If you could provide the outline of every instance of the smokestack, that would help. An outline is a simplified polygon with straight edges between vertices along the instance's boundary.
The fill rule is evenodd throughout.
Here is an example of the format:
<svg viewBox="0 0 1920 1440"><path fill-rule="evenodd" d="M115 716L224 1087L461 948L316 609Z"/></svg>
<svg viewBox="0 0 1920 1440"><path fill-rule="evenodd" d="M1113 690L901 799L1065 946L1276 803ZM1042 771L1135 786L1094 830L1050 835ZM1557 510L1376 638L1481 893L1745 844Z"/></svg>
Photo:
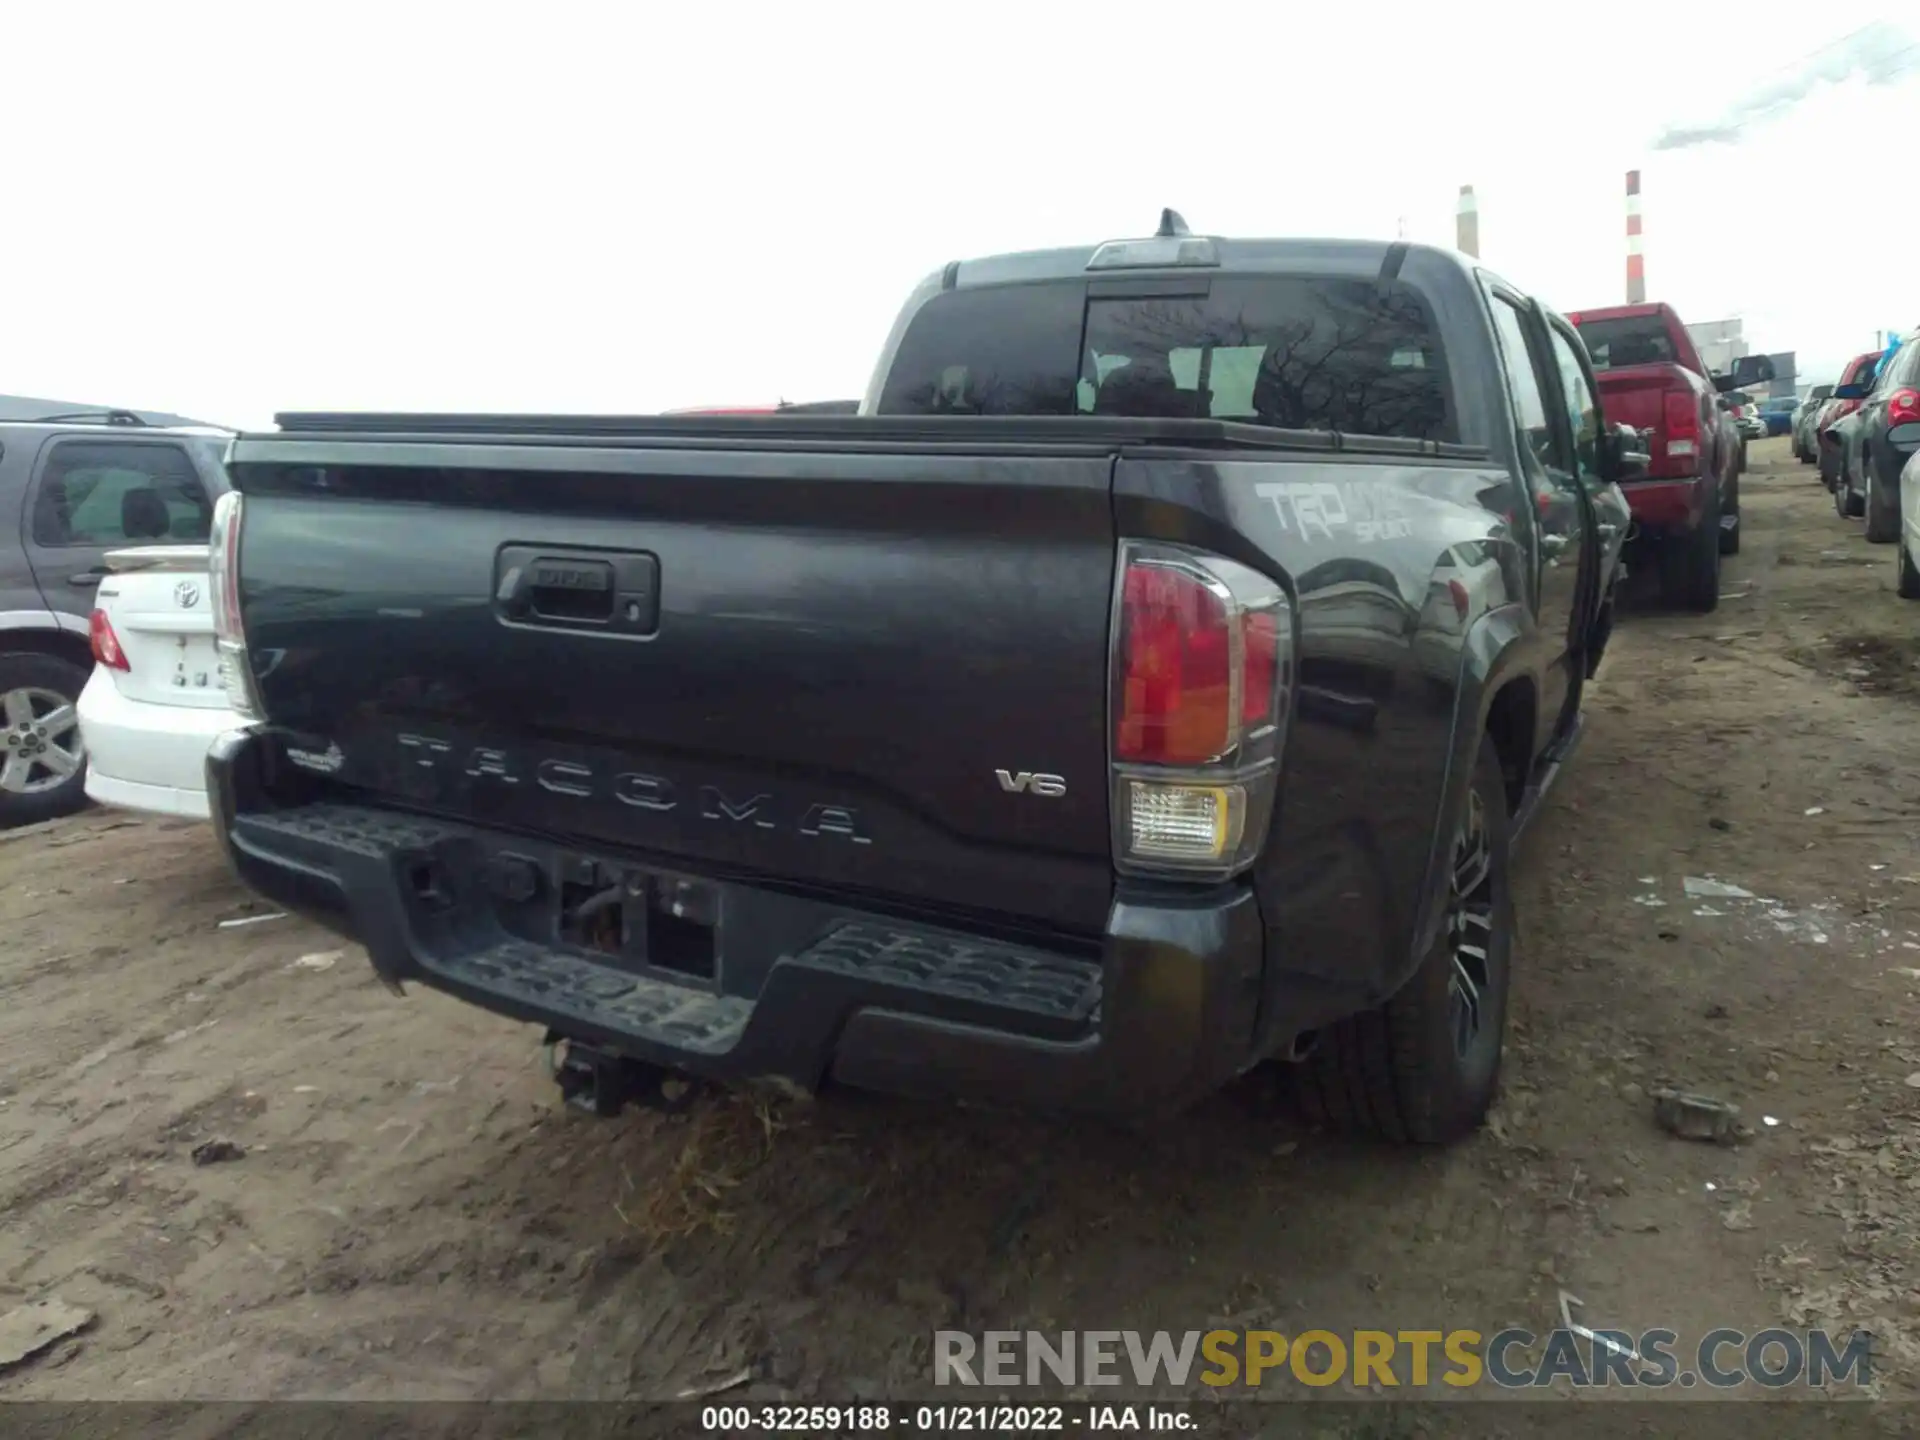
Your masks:
<svg viewBox="0 0 1920 1440"><path fill-rule="evenodd" d="M1626 224L1627 246L1626 274L1627 282L1627 304L1642 304L1646 300L1639 170L1629 170L1626 175L1626 197L1627 215Z"/></svg>
<svg viewBox="0 0 1920 1440"><path fill-rule="evenodd" d="M1457 217L1457 249L1470 256L1479 257L1479 240L1477 202L1471 185L1461 185L1459 195Z"/></svg>

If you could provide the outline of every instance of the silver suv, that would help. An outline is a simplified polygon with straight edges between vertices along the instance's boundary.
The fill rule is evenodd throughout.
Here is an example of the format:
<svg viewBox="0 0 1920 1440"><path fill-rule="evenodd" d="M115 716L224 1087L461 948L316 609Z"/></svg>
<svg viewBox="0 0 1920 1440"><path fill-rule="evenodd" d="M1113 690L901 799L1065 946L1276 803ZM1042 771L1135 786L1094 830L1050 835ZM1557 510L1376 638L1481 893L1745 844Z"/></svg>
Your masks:
<svg viewBox="0 0 1920 1440"><path fill-rule="evenodd" d="M227 487L222 460L229 432L174 416L67 406L0 396L0 829L48 820L83 808L86 758L75 706L93 665L89 623L107 551L145 544L206 542L214 502Z"/></svg>

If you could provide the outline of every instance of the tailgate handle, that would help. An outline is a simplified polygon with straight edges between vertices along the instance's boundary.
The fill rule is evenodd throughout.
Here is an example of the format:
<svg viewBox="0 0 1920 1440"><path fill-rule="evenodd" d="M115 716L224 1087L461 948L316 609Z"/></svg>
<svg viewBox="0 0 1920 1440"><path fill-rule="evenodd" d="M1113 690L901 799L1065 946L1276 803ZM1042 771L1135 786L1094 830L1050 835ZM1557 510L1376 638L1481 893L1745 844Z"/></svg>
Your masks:
<svg viewBox="0 0 1920 1440"><path fill-rule="evenodd" d="M652 634L658 622L658 560L651 553L567 552L512 545L501 548L496 563L495 610L508 624L607 631L627 635Z"/></svg>

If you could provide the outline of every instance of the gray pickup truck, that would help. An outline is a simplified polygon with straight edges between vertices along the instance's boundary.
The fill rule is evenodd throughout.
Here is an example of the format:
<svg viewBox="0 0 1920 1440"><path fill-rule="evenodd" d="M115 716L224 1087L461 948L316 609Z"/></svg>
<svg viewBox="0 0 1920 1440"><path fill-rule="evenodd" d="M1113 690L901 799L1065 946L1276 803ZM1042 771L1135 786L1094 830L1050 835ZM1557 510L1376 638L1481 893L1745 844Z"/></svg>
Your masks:
<svg viewBox="0 0 1920 1440"><path fill-rule="evenodd" d="M1408 1142L1444 1142L1475 1127L1494 1096L1512 966L1511 849L1580 734L1581 700L1607 642L1626 508L1615 482L1645 461L1602 416L1586 351L1568 322L1461 256L1416 245L1197 237L1170 211L1152 237L948 264L908 297L857 414L651 417L300 414L236 441L213 535L213 584L232 703L253 722L215 745L208 766L218 832L241 877L266 896L361 941L389 984L420 983L548 1029L568 1097L601 1112L656 1093L670 1073L813 1088L827 1083L1139 1116L1181 1106L1268 1060L1292 1062L1313 1113Z"/></svg>

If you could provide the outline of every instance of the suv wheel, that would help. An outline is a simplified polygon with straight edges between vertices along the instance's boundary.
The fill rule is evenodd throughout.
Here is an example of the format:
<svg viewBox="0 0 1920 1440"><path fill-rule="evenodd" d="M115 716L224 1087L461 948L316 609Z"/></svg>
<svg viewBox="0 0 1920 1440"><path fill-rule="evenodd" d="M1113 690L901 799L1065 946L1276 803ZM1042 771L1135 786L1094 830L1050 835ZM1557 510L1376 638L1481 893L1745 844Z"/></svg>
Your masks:
<svg viewBox="0 0 1920 1440"><path fill-rule="evenodd" d="M0 653L0 801L0 828L42 822L77 812L87 804L85 792L86 757L75 707L88 672L63 659L33 652Z"/></svg>
<svg viewBox="0 0 1920 1440"><path fill-rule="evenodd" d="M1913 562L1905 535L1901 534L1896 537L1897 560L1897 593L1901 598L1911 600L1920 599L1920 571Z"/></svg>
<svg viewBox="0 0 1920 1440"><path fill-rule="evenodd" d="M1865 538L1871 543L1888 543L1898 538L1900 531L1900 520L1897 491L1889 493L1889 487L1878 483L1876 460L1872 455L1862 455L1862 465L1866 486L1866 493L1863 507L1866 521Z"/></svg>
<svg viewBox="0 0 1920 1440"><path fill-rule="evenodd" d="M1446 918L1435 945L1403 988L1381 1007L1344 1020L1320 1033L1318 1045L1298 1067L1297 1090L1303 1110L1317 1123L1368 1132L1397 1143L1440 1144L1461 1138L1481 1124L1497 1090L1510 983L1513 919L1509 877L1509 821L1499 759L1490 740L1483 737L1474 774L1453 832Z"/></svg>

